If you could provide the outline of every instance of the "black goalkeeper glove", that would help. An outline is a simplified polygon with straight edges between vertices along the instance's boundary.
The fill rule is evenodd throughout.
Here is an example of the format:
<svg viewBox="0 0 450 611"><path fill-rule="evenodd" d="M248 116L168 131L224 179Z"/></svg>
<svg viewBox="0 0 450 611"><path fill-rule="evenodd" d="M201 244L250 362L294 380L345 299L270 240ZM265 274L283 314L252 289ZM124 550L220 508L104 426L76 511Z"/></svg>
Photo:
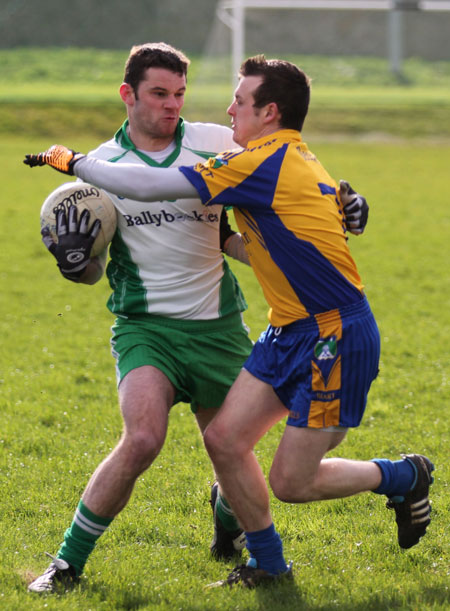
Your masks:
<svg viewBox="0 0 450 611"><path fill-rule="evenodd" d="M101 221L97 218L89 230L90 211L86 209L81 212L79 223L77 219L77 206L70 205L67 216L64 209L58 210L56 214L56 231L58 243L53 242L48 226L41 229L42 242L57 260L57 264L63 276L71 281L78 282L89 262L92 246L101 228Z"/></svg>
<svg viewBox="0 0 450 611"><path fill-rule="evenodd" d="M27 154L22 162L31 167L48 165L65 174L74 175L73 167L77 161L86 156L81 153L78 153L61 145L52 145L47 151L36 154Z"/></svg>
<svg viewBox="0 0 450 611"><path fill-rule="evenodd" d="M369 207L365 198L358 193L354 191L347 181L340 180L340 195L343 205L346 225L349 232L356 235L362 234L366 226L368 219Z"/></svg>

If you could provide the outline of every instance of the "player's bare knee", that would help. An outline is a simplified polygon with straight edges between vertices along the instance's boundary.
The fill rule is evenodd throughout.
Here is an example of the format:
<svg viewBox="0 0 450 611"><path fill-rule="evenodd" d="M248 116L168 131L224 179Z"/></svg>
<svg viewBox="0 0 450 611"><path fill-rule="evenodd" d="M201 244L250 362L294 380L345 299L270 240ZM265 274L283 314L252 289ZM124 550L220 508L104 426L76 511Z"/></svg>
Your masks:
<svg viewBox="0 0 450 611"><path fill-rule="evenodd" d="M126 447L125 455L131 468L135 468L137 471L141 472L148 468L158 455L165 440L152 432L142 431L138 431L131 434L127 433L124 438L123 442Z"/></svg>
<svg viewBox="0 0 450 611"><path fill-rule="evenodd" d="M272 469L269 475L269 483L275 497L282 502L291 503L301 503L308 502L312 498L311 493L311 489L307 481L301 484L298 483L295 478L290 476L287 472L279 471L281 470Z"/></svg>
<svg viewBox="0 0 450 611"><path fill-rule="evenodd" d="M216 431L216 427L209 425L204 432L203 436L205 448L213 460L216 455L220 455L222 446L222 442L220 434Z"/></svg>
<svg viewBox="0 0 450 611"><path fill-rule="evenodd" d="M293 502L292 495L292 491L290 487L290 482L284 478L271 472L269 476L269 483L274 494L277 499L283 502Z"/></svg>
<svg viewBox="0 0 450 611"><path fill-rule="evenodd" d="M271 483L271 487L275 497L279 500L286 503L304 503L308 502L313 499L306 489L300 489L293 487L292 483L284 481L278 482Z"/></svg>
<svg viewBox="0 0 450 611"><path fill-rule="evenodd" d="M222 462L227 463L230 455L235 455L233 445L227 437L225 431L223 431L213 423L206 428L204 435L204 443L208 453L213 461L213 462L218 463Z"/></svg>

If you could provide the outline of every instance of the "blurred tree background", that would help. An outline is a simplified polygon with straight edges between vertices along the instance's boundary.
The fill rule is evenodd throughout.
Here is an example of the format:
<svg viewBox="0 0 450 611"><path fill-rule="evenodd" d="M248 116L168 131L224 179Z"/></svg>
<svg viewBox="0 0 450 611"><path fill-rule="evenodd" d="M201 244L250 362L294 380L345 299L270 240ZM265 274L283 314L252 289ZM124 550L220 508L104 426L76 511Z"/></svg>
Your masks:
<svg viewBox="0 0 450 611"><path fill-rule="evenodd" d="M229 51L228 30L215 16L221 0L127 0L73 0L66 2L55 0L0 0L0 48L28 46L36 47L91 47L103 49L127 49L137 43L164 40L192 54L214 51ZM388 11L342 10L310 10L246 9L246 53L277 53L346 55L348 54L386 56ZM448 60L450 56L450 12L420 11L404 11L404 45L405 57L417 57L430 60ZM434 4L447 4L444 0L437 0Z"/></svg>

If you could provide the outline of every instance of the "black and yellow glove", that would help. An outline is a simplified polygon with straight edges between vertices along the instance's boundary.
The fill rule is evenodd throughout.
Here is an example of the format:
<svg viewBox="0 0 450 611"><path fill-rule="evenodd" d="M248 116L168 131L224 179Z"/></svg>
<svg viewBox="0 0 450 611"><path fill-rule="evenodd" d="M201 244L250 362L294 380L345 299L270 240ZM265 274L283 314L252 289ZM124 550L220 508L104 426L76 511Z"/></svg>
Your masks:
<svg viewBox="0 0 450 611"><path fill-rule="evenodd" d="M76 152L62 145L54 144L46 151L36 154L27 154L22 162L31 167L48 165L60 172L70 175L74 175L73 168L76 162L85 156L84 154Z"/></svg>

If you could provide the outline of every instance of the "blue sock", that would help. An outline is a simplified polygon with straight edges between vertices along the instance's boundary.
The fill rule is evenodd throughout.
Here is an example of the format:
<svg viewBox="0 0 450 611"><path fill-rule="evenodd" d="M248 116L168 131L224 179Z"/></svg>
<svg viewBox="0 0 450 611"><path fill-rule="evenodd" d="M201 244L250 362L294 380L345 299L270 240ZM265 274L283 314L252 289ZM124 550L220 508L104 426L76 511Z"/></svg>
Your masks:
<svg viewBox="0 0 450 611"><path fill-rule="evenodd" d="M372 459L381 470L382 478L380 486L372 492L379 494L383 494L395 500L398 496L398 502L403 502L405 494L415 486L417 478L417 473L416 468L413 463L406 459L391 461L387 459Z"/></svg>
<svg viewBox="0 0 450 611"><path fill-rule="evenodd" d="M280 537L272 523L268 528L258 531L250 532L246 532L247 544L247 548L251 555L248 565L260 568L273 575L276 575L287 571L288 568L284 559L283 554L282 542Z"/></svg>

